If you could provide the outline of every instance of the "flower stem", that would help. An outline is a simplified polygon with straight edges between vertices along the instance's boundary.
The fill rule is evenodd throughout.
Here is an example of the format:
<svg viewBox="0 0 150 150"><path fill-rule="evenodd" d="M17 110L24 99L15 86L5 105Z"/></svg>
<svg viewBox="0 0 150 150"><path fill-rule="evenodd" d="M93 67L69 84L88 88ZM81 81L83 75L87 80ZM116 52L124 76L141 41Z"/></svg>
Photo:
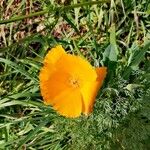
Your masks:
<svg viewBox="0 0 150 150"><path fill-rule="evenodd" d="M43 15L47 13L52 13L56 12L67 11L74 8L85 6L97 4L106 3L109 1L107 0L103 0L99 1L96 1L81 3L71 5L65 6L63 6L57 7L53 9L53 7L51 7L42 11L37 12L29 14L30 15L25 15L14 17L10 19L4 20L0 20L0 24L5 24L21 20L28 18L30 18L36 16Z"/></svg>

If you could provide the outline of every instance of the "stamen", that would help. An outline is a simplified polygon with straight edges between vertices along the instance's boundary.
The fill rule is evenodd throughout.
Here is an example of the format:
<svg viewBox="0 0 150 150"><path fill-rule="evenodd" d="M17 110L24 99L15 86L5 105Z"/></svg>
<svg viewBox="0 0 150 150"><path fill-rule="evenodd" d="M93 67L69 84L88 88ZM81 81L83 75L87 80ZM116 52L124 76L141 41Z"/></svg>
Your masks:
<svg viewBox="0 0 150 150"><path fill-rule="evenodd" d="M71 86L75 88L79 87L79 83L78 79L72 77L70 78L69 79L69 83Z"/></svg>

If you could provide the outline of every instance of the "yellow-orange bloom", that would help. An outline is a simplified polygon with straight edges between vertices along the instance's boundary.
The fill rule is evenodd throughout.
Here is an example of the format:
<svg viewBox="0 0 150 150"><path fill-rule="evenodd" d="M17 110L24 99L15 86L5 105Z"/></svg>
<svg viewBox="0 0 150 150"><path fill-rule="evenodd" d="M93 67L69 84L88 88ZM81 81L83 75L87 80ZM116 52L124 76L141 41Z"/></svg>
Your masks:
<svg viewBox="0 0 150 150"><path fill-rule="evenodd" d="M44 60L44 65L41 69L39 79L40 77L40 86L41 94L44 100L45 104L53 106L54 109L60 114L67 117L73 117L71 118L77 117L81 115L81 113L87 115L92 111L96 96L98 91L102 85L102 84L107 72L107 68L106 67L102 67L96 68L92 67L88 61L78 56L67 54L60 44L54 48L51 49L46 56Z"/></svg>

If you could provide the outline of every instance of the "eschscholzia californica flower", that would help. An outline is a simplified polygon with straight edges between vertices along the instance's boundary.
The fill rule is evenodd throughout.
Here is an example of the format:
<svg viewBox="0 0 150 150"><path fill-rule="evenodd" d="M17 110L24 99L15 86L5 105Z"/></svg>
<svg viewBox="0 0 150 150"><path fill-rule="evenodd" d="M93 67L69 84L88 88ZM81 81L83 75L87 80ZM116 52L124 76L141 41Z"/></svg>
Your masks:
<svg viewBox="0 0 150 150"><path fill-rule="evenodd" d="M64 116L73 118L80 116L83 112L83 114L87 115L92 111L96 96L102 84L107 72L107 68L105 67L94 68L88 61L83 58L82 57L69 54L67 54L61 45L56 46L56 47L51 49L46 56L44 60L44 65L41 69L39 77L40 79L40 86L41 94L44 100L45 104L50 105L60 114Z"/></svg>

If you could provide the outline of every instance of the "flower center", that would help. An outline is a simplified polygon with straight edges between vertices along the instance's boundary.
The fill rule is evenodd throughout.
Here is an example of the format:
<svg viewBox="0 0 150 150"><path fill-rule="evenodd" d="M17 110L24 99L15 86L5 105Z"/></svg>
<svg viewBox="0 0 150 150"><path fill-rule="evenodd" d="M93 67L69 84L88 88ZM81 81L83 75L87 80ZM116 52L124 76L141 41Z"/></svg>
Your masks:
<svg viewBox="0 0 150 150"><path fill-rule="evenodd" d="M79 87L79 80L76 78L73 77L69 78L69 85L70 85L75 88Z"/></svg>

